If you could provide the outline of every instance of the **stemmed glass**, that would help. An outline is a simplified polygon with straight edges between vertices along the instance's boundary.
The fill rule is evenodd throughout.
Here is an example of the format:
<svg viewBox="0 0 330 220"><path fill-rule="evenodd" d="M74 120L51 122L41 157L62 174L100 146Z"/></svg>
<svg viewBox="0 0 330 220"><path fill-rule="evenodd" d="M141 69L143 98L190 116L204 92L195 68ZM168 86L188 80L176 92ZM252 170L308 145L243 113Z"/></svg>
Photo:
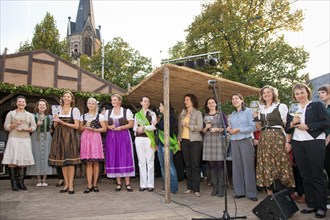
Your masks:
<svg viewBox="0 0 330 220"><path fill-rule="evenodd" d="M294 116L298 116L300 117L302 113L302 109L300 107L298 103L291 103L290 106L289 111L290 115L294 117Z"/></svg>
<svg viewBox="0 0 330 220"><path fill-rule="evenodd" d="M53 117L56 115L58 115L60 110L60 105L52 105L52 113Z"/></svg>
<svg viewBox="0 0 330 220"><path fill-rule="evenodd" d="M251 101L250 103L250 107L253 112L255 113L259 113L260 109L260 105L258 101ZM254 118L254 122L258 121L258 119L256 118Z"/></svg>
<svg viewBox="0 0 330 220"><path fill-rule="evenodd" d="M91 127L91 123L94 119L94 116L90 114L86 114L85 117L86 123L87 121L86 125L87 127Z"/></svg>
<svg viewBox="0 0 330 220"><path fill-rule="evenodd" d="M297 103L291 103L289 109L289 114L294 117L296 116L300 117L302 113L302 109L301 109L299 104Z"/></svg>
<svg viewBox="0 0 330 220"><path fill-rule="evenodd" d="M204 118L204 122L205 124L209 124L212 125L213 116L205 116Z"/></svg>

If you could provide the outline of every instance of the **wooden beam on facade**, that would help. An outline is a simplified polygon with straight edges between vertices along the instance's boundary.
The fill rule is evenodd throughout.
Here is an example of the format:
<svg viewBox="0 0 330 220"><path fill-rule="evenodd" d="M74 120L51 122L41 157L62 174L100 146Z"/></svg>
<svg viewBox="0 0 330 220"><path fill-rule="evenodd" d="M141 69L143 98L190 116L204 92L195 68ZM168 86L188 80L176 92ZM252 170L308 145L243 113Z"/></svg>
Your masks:
<svg viewBox="0 0 330 220"><path fill-rule="evenodd" d="M1 99L0 100L0 106L7 101L16 95L17 94L10 94L6 96Z"/></svg>

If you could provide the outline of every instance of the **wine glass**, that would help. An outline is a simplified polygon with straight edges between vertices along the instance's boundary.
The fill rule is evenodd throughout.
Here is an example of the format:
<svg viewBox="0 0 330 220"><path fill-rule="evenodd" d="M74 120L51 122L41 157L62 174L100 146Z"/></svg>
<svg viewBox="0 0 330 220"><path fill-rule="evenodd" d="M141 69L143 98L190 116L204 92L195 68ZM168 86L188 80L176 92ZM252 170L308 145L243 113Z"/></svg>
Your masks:
<svg viewBox="0 0 330 220"><path fill-rule="evenodd" d="M251 101L250 103L250 107L252 111L258 113L260 110L260 106L258 101Z"/></svg>
<svg viewBox="0 0 330 220"><path fill-rule="evenodd" d="M85 117L85 121L87 122L86 125L87 127L91 127L91 123L94 119L94 116L90 114L86 114Z"/></svg>
<svg viewBox="0 0 330 220"><path fill-rule="evenodd" d="M52 114L54 118L56 114L57 115L58 115L60 110L60 105L52 105Z"/></svg>
<svg viewBox="0 0 330 220"><path fill-rule="evenodd" d="M37 126L38 125L42 125L44 121L45 117L46 116L40 115L38 118Z"/></svg>
<svg viewBox="0 0 330 220"><path fill-rule="evenodd" d="M250 103L250 107L253 112L255 113L259 113L260 109L260 106L259 101L251 101ZM258 120L258 118L257 117L252 121L257 122Z"/></svg>
<svg viewBox="0 0 330 220"><path fill-rule="evenodd" d="M289 114L294 117L296 116L300 117L302 113L302 109L301 109L299 104L297 103L291 103L290 106L289 110Z"/></svg>
<svg viewBox="0 0 330 220"><path fill-rule="evenodd" d="M208 124L212 126L212 124L213 116L205 116L204 119L204 123L207 125ZM209 130L211 128L210 126Z"/></svg>

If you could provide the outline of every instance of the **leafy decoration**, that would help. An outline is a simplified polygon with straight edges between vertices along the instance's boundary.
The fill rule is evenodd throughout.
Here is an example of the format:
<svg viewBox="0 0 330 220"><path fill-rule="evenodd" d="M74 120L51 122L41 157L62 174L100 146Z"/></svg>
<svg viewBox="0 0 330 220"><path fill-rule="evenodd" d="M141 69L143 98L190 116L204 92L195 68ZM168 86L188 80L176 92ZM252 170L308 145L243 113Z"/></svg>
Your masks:
<svg viewBox="0 0 330 220"><path fill-rule="evenodd" d="M14 93L18 94L23 93L21 94L35 95L50 96L54 96L61 97L65 91L69 89L65 89L40 87L29 85L16 85L8 83L2 82L0 82L0 89L1 93ZM72 91L74 93L75 97L80 98L87 99L91 97L93 97L98 100L101 101L110 100L111 94L105 94L88 92Z"/></svg>

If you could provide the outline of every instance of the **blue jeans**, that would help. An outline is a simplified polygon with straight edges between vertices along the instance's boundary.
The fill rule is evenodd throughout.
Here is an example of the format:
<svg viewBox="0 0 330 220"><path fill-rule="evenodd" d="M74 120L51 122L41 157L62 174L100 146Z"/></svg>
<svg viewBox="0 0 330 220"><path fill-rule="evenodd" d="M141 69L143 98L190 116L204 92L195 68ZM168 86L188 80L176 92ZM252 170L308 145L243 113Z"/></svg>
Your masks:
<svg viewBox="0 0 330 220"><path fill-rule="evenodd" d="M178 182L176 169L173 162L173 151L170 151L170 190L173 194L174 193L178 191ZM161 169L163 184L163 189L164 187L164 178L165 180L164 167L164 146L160 144L158 146L157 152L160 165Z"/></svg>

